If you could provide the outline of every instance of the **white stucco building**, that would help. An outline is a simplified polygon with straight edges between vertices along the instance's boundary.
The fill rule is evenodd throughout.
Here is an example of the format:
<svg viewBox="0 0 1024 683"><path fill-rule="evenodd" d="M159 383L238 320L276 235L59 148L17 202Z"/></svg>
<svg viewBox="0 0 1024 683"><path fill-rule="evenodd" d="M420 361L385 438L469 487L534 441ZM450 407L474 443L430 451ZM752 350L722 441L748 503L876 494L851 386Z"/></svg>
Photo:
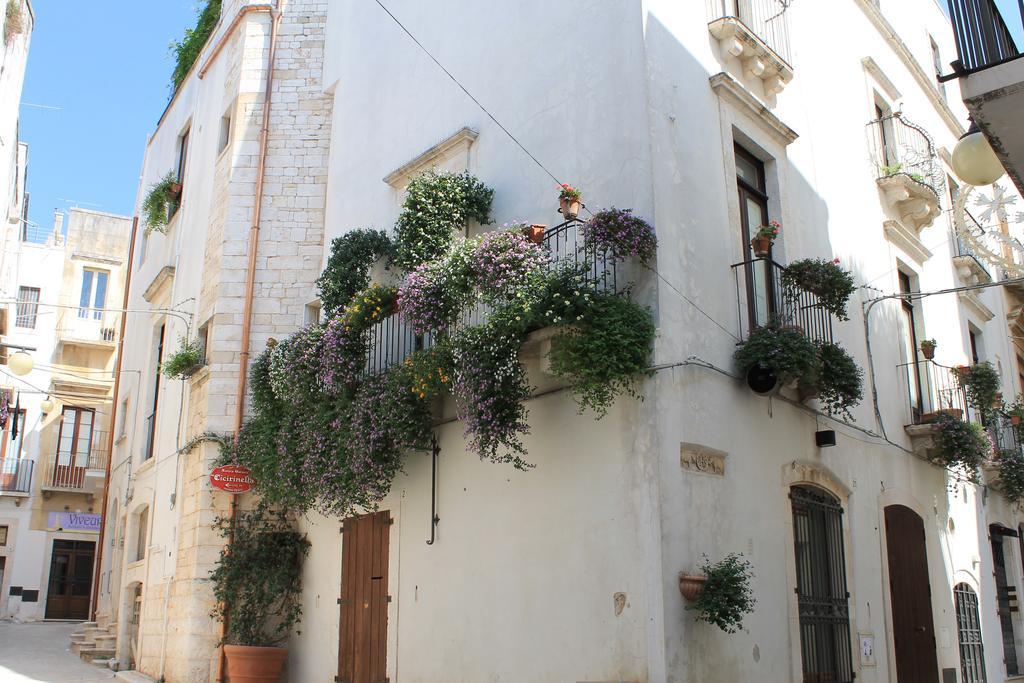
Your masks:
<svg viewBox="0 0 1024 683"><path fill-rule="evenodd" d="M140 370L140 381L117 397L126 417L123 439L115 442L106 529L112 544L99 571L110 576L97 615L116 632L119 662L171 683L216 681L219 660L208 575L222 546L209 525L232 501L207 483L216 445L182 448L197 435L236 429L240 367L268 341L316 320L315 281L330 239L358 226L392 227L409 177L428 168L467 169L494 189L494 222L557 223L557 181L581 186L590 208L631 207L654 224L660 241L655 272L635 272L636 296L653 309L658 333L643 402L623 398L597 423L546 375L536 347L522 354L532 381L546 390L528 403L530 472L481 462L466 450L462 424L439 420L436 490L429 456L413 452L380 508L394 522L384 528L386 606L372 633L343 628L338 601L346 585L340 520L309 514L296 521L313 544L304 573L303 623L289 642L288 680L405 681L787 681L1012 681L1024 667L1024 624L1010 597L1024 580L1021 515L988 486L962 483L923 457L932 436L921 415L950 405L949 367L989 360L999 371L1006 400L1020 394L1024 353L1008 331L1007 314L1020 312L1002 273L951 232L958 186L948 158L968 119L955 84L936 80L956 54L949 22L934 0L835 0L829 3L687 2L518 3L481 12L477 2L384 3L295 0L279 14L262 4L225 2L220 23L147 146L141 193L172 169L184 187L166 232L138 239L128 308L151 311L127 319L125 367ZM841 343L865 371L865 399L847 420L832 419L793 399L757 396L736 375L732 353L772 304L761 265L750 265L749 233L770 219L784 225L772 257L781 265L803 257L838 258L859 284L846 321L822 320L810 333ZM677 589L679 573L737 551L754 564L756 608L739 634L727 635L693 619ZM207 365L186 381L160 379L156 364L181 336L202 340ZM366 637L376 643L370 662L338 661L343 643ZM938 340L935 364L918 356L919 340ZM835 447L817 447L815 432L835 430ZM255 266L250 312L246 283L250 262Z"/></svg>

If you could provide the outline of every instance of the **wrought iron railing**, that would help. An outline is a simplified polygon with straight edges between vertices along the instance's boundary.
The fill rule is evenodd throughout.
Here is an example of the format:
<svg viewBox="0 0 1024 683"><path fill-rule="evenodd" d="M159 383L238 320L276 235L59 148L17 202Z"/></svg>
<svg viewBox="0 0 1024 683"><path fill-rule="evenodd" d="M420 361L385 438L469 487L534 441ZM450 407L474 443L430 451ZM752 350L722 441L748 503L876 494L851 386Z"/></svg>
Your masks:
<svg viewBox="0 0 1024 683"><path fill-rule="evenodd" d="M587 285L600 292L620 292L618 266L616 260L608 253L587 248L582 230L584 222L574 218L545 231L541 244L550 256L548 269L556 269L570 264L580 266ZM417 335L409 324L403 320L400 313L395 313L372 326L368 333L368 347L364 372L368 376L374 376L401 362L417 351L431 348L434 342L434 335ZM461 313L455 327L462 328L485 324L490 313L489 307L481 302L473 305Z"/></svg>
<svg viewBox="0 0 1024 683"><path fill-rule="evenodd" d="M947 0L960 63L954 66L959 74L966 74L1016 58L1021 55L1021 48L1014 39L1013 34L994 0ZM1024 1L1016 0L1019 10L1014 23L1019 27L1024 27ZM1005 7L1011 7L1009 1Z"/></svg>
<svg viewBox="0 0 1024 683"><path fill-rule="evenodd" d="M986 415L986 429L992 439L996 452L1012 451L1019 455L1024 455L1022 451L1019 431L1020 427L1014 424L1010 416L1000 411L995 411Z"/></svg>
<svg viewBox="0 0 1024 683"><path fill-rule="evenodd" d="M737 314L742 338L746 340L751 330L770 325L799 327L808 338L817 342L833 342L833 317L823 306L818 296L793 285L784 283L782 275L786 267L768 258L757 258L732 265L736 289Z"/></svg>
<svg viewBox="0 0 1024 683"><path fill-rule="evenodd" d="M966 394L957 377L955 368L942 365L931 360L919 358L913 361L897 365L898 376L905 387L905 394L913 425L930 422L935 412L950 411L961 419L970 419Z"/></svg>
<svg viewBox="0 0 1024 683"><path fill-rule="evenodd" d="M872 121L866 125L872 162L878 179L900 175L908 177L932 189L938 198L942 196L945 183L945 175L939 162L935 145L930 135L924 129L897 112Z"/></svg>
<svg viewBox="0 0 1024 683"><path fill-rule="evenodd" d="M953 230L950 235L951 244L954 257L964 257L972 259L978 268L988 275L990 280L992 277L992 271L984 259L979 256L976 251L964 237ZM968 225L976 225L980 231L980 226L974 218L965 212L965 220Z"/></svg>
<svg viewBox="0 0 1024 683"><path fill-rule="evenodd" d="M723 18L735 18L745 25L750 31L756 35L784 61L790 62L790 50L788 24L786 16L789 0L707 0L708 16L711 21Z"/></svg>
<svg viewBox="0 0 1024 683"><path fill-rule="evenodd" d="M25 458L12 461L0 460L0 492L30 493L32 477L35 461Z"/></svg>

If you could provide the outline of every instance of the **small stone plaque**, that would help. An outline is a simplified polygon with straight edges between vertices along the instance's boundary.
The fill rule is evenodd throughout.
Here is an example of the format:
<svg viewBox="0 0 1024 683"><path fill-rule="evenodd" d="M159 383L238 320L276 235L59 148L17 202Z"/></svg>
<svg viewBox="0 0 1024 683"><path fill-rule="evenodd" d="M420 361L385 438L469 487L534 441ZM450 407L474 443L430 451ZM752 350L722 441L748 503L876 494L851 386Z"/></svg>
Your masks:
<svg viewBox="0 0 1024 683"><path fill-rule="evenodd" d="M681 454L680 459L682 468L688 471L717 476L724 476L726 453L695 444L683 443L681 447Z"/></svg>

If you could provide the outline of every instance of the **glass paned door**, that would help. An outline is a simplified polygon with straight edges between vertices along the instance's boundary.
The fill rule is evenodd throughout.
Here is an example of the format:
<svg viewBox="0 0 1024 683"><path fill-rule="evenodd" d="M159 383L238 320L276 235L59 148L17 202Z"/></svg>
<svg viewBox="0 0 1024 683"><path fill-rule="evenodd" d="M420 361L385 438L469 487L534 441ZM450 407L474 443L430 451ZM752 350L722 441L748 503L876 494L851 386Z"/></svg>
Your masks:
<svg viewBox="0 0 1024 683"><path fill-rule="evenodd" d="M94 412L88 409L65 407L61 427L52 482L53 486L63 488L81 488L84 482L85 472L89 465L93 427Z"/></svg>

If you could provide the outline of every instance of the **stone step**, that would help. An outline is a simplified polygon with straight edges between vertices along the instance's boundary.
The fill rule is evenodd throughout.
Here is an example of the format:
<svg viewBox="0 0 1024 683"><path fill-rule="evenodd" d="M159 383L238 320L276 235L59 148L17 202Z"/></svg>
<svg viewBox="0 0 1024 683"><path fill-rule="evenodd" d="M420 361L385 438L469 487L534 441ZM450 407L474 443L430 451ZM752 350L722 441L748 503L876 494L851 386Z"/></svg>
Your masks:
<svg viewBox="0 0 1024 683"><path fill-rule="evenodd" d="M104 635L102 636L97 636L94 640L94 645L99 648L111 648L115 646L117 639L116 635Z"/></svg>
<svg viewBox="0 0 1024 683"><path fill-rule="evenodd" d="M98 626L97 622L93 621L86 621L78 623L79 629L86 629L84 628L94 627Z"/></svg>
<svg viewBox="0 0 1024 683"><path fill-rule="evenodd" d="M74 632L70 634L70 641L73 643L81 643L85 641L86 637L84 633L76 633Z"/></svg>
<svg viewBox="0 0 1024 683"><path fill-rule="evenodd" d="M88 642L72 643L70 647L70 651L75 654L80 654L84 650L92 649L95 645L90 641L86 641Z"/></svg>
<svg viewBox="0 0 1024 683"><path fill-rule="evenodd" d="M115 656L115 651L111 649L89 648L87 649L82 649L79 653L79 655L83 660L91 663L98 660L107 660ZM105 661L101 663L105 664Z"/></svg>
<svg viewBox="0 0 1024 683"><path fill-rule="evenodd" d="M88 638L93 638L97 636L106 635L107 633L106 628L102 629L98 627L87 627L82 633Z"/></svg>
<svg viewBox="0 0 1024 683"><path fill-rule="evenodd" d="M115 679L124 683L156 683L155 680L135 670L127 670L123 671L120 671L115 674Z"/></svg>

